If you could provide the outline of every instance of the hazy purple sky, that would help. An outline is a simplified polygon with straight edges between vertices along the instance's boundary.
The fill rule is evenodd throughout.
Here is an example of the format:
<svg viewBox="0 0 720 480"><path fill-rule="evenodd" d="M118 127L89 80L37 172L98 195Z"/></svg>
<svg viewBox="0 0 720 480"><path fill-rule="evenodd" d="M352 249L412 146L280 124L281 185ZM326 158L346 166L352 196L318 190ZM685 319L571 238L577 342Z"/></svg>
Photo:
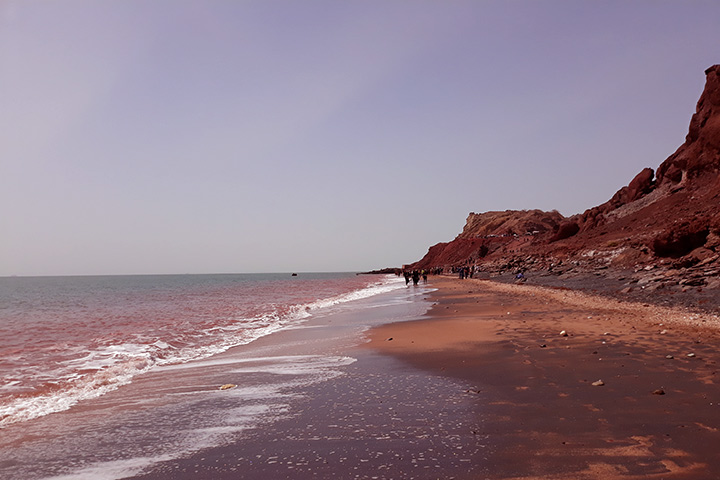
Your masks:
<svg viewBox="0 0 720 480"><path fill-rule="evenodd" d="M682 143L705 80L703 70L720 61L720 1L602 1L392 1L362 1L0 0L0 275L247 272L364 270L419 260L431 244L450 240L460 231L469 212L538 208L572 215L605 201L645 166L655 168Z"/></svg>

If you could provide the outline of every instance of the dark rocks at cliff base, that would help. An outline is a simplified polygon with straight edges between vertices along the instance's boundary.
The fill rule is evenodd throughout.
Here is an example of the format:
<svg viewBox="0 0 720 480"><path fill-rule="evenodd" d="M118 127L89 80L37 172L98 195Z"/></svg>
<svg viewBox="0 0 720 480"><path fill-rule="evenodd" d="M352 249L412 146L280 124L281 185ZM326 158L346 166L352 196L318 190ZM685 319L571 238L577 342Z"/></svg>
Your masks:
<svg viewBox="0 0 720 480"><path fill-rule="evenodd" d="M549 240L551 243L556 241L565 239L575 235L579 232L580 228L576 221L569 221L563 223L559 226L558 230Z"/></svg>
<svg viewBox="0 0 720 480"><path fill-rule="evenodd" d="M470 213L461 233L452 241L431 246L424 258L410 267L424 269L475 265L481 277L512 281L520 272L528 282L585 289L637 299L653 294L652 301L720 307L720 227L720 64L706 69L706 84L698 102L684 143L654 170L649 167L643 169L624 187L618 190L607 202L570 217L565 217L556 211L548 212L536 210Z"/></svg>
<svg viewBox="0 0 720 480"><path fill-rule="evenodd" d="M652 249L658 257L680 257L688 254L694 250L701 247L706 243L709 232L709 227L706 221L698 220L687 220L678 225L674 225L661 233L652 241Z"/></svg>

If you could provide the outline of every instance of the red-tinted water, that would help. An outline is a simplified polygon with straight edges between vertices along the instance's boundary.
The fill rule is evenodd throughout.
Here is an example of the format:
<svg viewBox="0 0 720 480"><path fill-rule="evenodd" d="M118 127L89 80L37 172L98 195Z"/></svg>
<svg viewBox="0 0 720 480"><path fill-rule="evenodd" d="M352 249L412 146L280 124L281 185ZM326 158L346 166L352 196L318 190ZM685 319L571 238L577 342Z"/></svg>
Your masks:
<svg viewBox="0 0 720 480"><path fill-rule="evenodd" d="M134 378L161 365L177 364L205 358L279 330L300 324L313 314L346 302L405 286L394 277L358 276L351 274L301 274L294 278L288 274L256 274L252 275L211 275L0 278L0 427L67 409L82 400L101 396L128 383Z"/></svg>

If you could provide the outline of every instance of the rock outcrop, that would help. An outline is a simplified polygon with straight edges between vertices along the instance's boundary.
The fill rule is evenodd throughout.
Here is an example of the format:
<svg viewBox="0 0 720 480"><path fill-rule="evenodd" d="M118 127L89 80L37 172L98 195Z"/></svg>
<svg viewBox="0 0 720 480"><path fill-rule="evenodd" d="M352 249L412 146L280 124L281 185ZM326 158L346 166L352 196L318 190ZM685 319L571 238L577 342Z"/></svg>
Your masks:
<svg viewBox="0 0 720 480"><path fill-rule="evenodd" d="M720 206L720 64L706 69L706 84L691 120L685 142L655 170L649 167L644 169L607 201L582 213L566 218L557 212L543 212L539 210L471 213L462 231L453 241L436 245L430 248L427 255L413 266L417 268L446 267L475 264L480 270L492 275L521 271L534 271L557 275L566 275L572 272L627 271L636 272L653 272L653 279L647 286L720 286Z"/></svg>
<svg viewBox="0 0 720 480"><path fill-rule="evenodd" d="M710 173L717 175L720 164L720 65L716 65L706 69L706 83L705 88L697 104L696 112L692 117L685 143L672 155L661 164L657 172L657 182L658 186L681 183L688 179L692 180Z"/></svg>
<svg viewBox="0 0 720 480"><path fill-rule="evenodd" d="M549 212L538 210L521 211L507 210L501 211L469 214L459 238L467 238L484 237L492 235L522 235L543 233L556 230L561 222L566 219L557 211Z"/></svg>

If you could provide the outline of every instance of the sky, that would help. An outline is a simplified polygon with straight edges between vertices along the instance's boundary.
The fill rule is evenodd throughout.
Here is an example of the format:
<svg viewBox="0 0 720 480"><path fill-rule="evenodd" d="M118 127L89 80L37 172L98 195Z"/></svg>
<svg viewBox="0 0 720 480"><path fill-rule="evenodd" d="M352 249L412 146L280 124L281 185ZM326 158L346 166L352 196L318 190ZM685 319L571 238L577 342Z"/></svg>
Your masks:
<svg viewBox="0 0 720 480"><path fill-rule="evenodd" d="M645 167L655 168L682 144L705 81L704 69L720 61L720 2L693 0L580 1L520 0L302 0L0 0L0 275L58 275L361 271L418 261L434 243L451 241L462 229L468 213L513 209L557 210L568 217L604 202Z"/></svg>

